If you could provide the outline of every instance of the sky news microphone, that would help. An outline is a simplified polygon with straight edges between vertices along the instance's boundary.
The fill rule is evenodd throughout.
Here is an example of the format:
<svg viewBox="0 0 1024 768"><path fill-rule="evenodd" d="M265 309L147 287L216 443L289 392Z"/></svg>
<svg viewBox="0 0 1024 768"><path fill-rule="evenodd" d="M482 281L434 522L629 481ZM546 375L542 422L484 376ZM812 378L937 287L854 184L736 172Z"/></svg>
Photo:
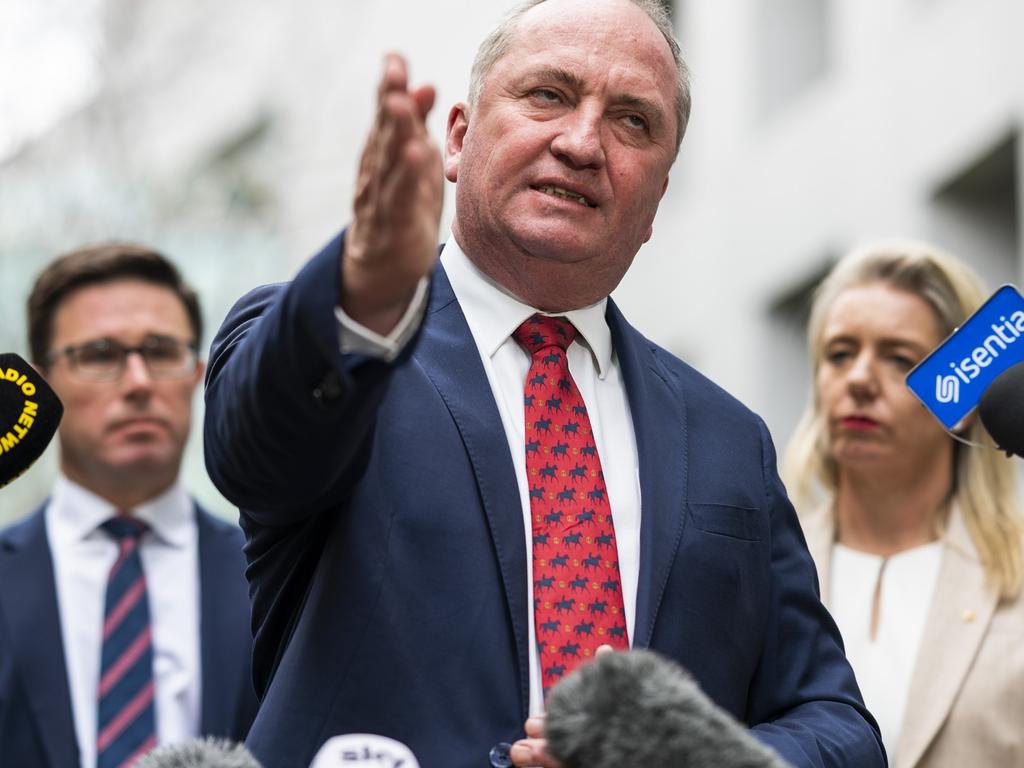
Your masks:
<svg viewBox="0 0 1024 768"><path fill-rule="evenodd" d="M315 756L310 768L419 768L419 764L409 748L402 743L387 737L370 734L348 734L333 737L324 744Z"/></svg>
<svg viewBox="0 0 1024 768"><path fill-rule="evenodd" d="M545 734L549 753L567 768L622 768L627 765L653 768L784 768L788 765L772 750L756 740L747 729L709 699L682 667L648 650L602 653L591 662L582 665L553 688L546 702Z"/></svg>
<svg viewBox="0 0 1024 768"><path fill-rule="evenodd" d="M987 388L979 400L978 413L983 425L1000 449L1024 458L1024 363L1018 363L999 375Z"/></svg>
<svg viewBox="0 0 1024 768"><path fill-rule="evenodd" d="M263 768L244 746L224 739L203 738L156 748L135 762L133 768Z"/></svg>
<svg viewBox="0 0 1024 768"><path fill-rule="evenodd" d="M39 373L21 357L13 353L0 353L0 489L25 472L44 451L55 433L63 413L63 406L57 396Z"/></svg>

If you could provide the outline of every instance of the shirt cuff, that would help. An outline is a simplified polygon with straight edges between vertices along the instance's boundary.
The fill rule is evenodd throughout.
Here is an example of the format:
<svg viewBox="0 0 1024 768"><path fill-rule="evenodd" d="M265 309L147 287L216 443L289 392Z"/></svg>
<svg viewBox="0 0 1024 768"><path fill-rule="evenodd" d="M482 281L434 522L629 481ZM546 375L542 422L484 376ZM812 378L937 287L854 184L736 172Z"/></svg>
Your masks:
<svg viewBox="0 0 1024 768"><path fill-rule="evenodd" d="M412 300L399 322L387 336L383 336L360 324L347 315L340 306L335 306L335 315L339 324L339 346L342 354L360 354L390 362L396 358L419 329L426 309L429 281L428 277L422 277L418 284Z"/></svg>

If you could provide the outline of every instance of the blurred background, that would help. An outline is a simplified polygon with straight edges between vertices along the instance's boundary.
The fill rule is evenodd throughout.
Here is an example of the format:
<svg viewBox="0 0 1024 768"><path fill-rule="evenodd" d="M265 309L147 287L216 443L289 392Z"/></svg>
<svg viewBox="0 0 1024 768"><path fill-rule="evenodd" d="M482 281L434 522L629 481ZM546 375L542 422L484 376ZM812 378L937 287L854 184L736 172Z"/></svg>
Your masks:
<svg viewBox="0 0 1024 768"><path fill-rule="evenodd" d="M672 0L668 3L693 74L694 114L650 240L614 296L640 330L705 372L765 417L781 450L793 429L810 385L802 330L811 291L836 257L857 242L891 235L930 239L972 263L992 287L1021 280L1024 269L1024 156L1020 140L1024 114L1024 4L1019 0ZM409 57L413 82L434 82L440 94L429 128L440 142L449 105L465 96L474 48L511 3L308 0L2 0L0 12L0 349L27 355L23 304L36 273L54 255L87 243L116 239L138 240L170 254L201 293L207 330L204 349L233 301L257 284L285 280L349 219L357 155L371 118L375 85L384 51L397 50ZM44 458L0 495L0 525L26 514L47 495L57 465L54 445ZM202 465L200 394L185 470L186 482L204 504L230 519L237 513L210 485ZM450 219L454 194L448 185L445 222Z"/></svg>

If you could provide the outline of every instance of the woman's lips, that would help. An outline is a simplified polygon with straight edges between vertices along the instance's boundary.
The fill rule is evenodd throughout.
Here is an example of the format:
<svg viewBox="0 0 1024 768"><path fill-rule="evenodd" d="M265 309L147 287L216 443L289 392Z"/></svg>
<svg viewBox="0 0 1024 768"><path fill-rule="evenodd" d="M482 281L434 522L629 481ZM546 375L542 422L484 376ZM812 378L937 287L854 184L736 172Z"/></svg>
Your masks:
<svg viewBox="0 0 1024 768"><path fill-rule="evenodd" d="M840 422L844 428L852 430L873 430L878 428L879 424L874 420L868 417L862 416L849 416L841 419Z"/></svg>

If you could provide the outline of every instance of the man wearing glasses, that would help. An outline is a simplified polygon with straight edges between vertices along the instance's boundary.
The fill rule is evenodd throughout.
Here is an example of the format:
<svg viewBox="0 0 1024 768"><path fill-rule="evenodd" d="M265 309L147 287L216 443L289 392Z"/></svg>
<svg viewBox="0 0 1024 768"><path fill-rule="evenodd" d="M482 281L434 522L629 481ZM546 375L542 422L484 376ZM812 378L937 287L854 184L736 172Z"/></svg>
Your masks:
<svg viewBox="0 0 1024 768"><path fill-rule="evenodd" d="M179 470L191 423L193 393L206 367L197 357L202 322L197 296L165 257L137 245L115 244L74 251L55 260L38 277L27 306L31 357L66 407L59 431L60 475L49 500L29 518L0 535L0 622L6 626L10 649L0 649L0 750L13 765L107 767L128 765L153 746L206 734L243 739L257 706L250 678L251 639L241 531L201 510L179 481ZM15 709L30 713L31 727L7 733Z"/></svg>

